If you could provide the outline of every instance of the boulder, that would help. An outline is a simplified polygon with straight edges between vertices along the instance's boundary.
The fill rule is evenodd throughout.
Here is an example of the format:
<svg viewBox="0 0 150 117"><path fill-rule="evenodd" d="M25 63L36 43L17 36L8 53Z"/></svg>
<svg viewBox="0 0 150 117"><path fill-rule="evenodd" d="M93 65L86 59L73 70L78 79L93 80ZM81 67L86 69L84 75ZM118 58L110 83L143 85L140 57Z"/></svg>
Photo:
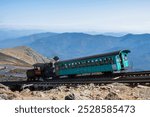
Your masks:
<svg viewBox="0 0 150 117"><path fill-rule="evenodd" d="M111 93L107 93L109 94L103 99L108 100L121 100L121 99L118 95L118 94L114 92L109 92Z"/></svg>
<svg viewBox="0 0 150 117"><path fill-rule="evenodd" d="M65 100L75 100L75 96L72 92L72 94L70 94L66 96L65 95Z"/></svg>
<svg viewBox="0 0 150 117"><path fill-rule="evenodd" d="M7 91L10 89L8 87L2 84L0 84L0 89L3 89Z"/></svg>
<svg viewBox="0 0 150 117"><path fill-rule="evenodd" d="M2 94L0 94L0 99L5 100L11 100L17 97L15 96L17 95L11 94L7 93L9 94L4 93Z"/></svg>

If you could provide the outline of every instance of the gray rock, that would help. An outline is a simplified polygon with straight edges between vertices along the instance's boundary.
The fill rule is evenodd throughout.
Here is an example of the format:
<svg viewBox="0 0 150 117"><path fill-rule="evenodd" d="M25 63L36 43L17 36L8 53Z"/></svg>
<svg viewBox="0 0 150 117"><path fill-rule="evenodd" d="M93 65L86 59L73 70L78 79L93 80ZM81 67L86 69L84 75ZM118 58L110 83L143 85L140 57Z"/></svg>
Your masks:
<svg viewBox="0 0 150 117"><path fill-rule="evenodd" d="M4 100L8 100L8 95L6 94L0 94L0 99Z"/></svg>
<svg viewBox="0 0 150 117"><path fill-rule="evenodd" d="M3 89L7 91L10 89L8 87L2 84L0 84L0 89Z"/></svg>
<svg viewBox="0 0 150 117"><path fill-rule="evenodd" d="M103 99L108 100L120 100L122 99L118 96L119 95L113 92L109 92L111 93L107 93L109 94Z"/></svg>
<svg viewBox="0 0 150 117"><path fill-rule="evenodd" d="M25 89L20 92L22 93L29 93L30 91L30 89Z"/></svg>
<svg viewBox="0 0 150 117"><path fill-rule="evenodd" d="M72 94L70 94L66 96L65 95L65 100L75 100L75 96L72 92Z"/></svg>

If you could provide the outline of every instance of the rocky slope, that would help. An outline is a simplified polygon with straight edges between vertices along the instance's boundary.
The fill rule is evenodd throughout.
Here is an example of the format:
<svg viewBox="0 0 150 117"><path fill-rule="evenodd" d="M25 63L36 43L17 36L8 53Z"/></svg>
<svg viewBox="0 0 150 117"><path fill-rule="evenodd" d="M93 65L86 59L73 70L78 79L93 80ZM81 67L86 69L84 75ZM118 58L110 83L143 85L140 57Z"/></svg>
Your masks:
<svg viewBox="0 0 150 117"><path fill-rule="evenodd" d="M29 48L25 46L21 46L13 48L1 49L0 52L0 64L5 64L20 65L31 65L36 63L40 63L49 62L49 60L36 52L30 48Z"/></svg>
<svg viewBox="0 0 150 117"><path fill-rule="evenodd" d="M19 66L26 65L30 65L28 63L24 61L11 56L7 55L3 53L0 53L0 64L4 64L15 65L21 65Z"/></svg>
<svg viewBox="0 0 150 117"><path fill-rule="evenodd" d="M0 87L0 99L7 100L11 100L11 99L15 100L18 99L23 100L34 99L40 100L44 99L51 100L137 100L146 99L150 99L150 87L146 86L139 85L136 87L131 87L124 84L113 83L115 84L110 84L101 86L92 84L86 85L80 85L75 87L71 87L63 86L57 87L53 89L45 91L30 91L29 89L25 89L22 91L21 92L17 91L13 92L7 87L1 84Z"/></svg>

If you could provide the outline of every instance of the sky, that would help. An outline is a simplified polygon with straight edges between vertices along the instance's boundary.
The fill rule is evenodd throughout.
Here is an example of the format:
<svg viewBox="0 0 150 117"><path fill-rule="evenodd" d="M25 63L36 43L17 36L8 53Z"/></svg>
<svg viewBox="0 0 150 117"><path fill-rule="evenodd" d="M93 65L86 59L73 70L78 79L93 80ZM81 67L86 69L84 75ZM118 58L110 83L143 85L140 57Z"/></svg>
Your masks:
<svg viewBox="0 0 150 117"><path fill-rule="evenodd" d="M6 27L28 29L39 29L48 30L54 32L67 32L65 31L72 32L76 31L78 32L82 31L83 32L127 32L146 33L150 33L150 0L0 0L0 27Z"/></svg>

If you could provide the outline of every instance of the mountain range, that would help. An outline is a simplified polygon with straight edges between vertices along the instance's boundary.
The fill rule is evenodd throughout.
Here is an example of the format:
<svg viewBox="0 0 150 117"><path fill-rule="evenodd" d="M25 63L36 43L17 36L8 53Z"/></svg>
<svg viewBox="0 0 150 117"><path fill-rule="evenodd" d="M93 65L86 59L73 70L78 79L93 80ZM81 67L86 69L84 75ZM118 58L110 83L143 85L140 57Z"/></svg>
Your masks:
<svg viewBox="0 0 150 117"><path fill-rule="evenodd" d="M22 30L20 29L3 28L0 28L0 40L10 39L17 38L24 36L33 34L43 32L42 30L27 30L23 29Z"/></svg>
<svg viewBox="0 0 150 117"><path fill-rule="evenodd" d="M8 48L18 46L26 46L30 47L38 52L43 55L47 57L59 56L61 60L67 59L80 57L97 54L114 51L116 50L127 49L131 50L131 53L129 54L130 68L134 70L149 70L150 68L150 34L127 34L123 36L118 36L98 35L94 35L83 33L58 33L44 32L46 33L41 33L33 34L28 36L24 36L15 38L9 39L0 40L0 48Z"/></svg>

